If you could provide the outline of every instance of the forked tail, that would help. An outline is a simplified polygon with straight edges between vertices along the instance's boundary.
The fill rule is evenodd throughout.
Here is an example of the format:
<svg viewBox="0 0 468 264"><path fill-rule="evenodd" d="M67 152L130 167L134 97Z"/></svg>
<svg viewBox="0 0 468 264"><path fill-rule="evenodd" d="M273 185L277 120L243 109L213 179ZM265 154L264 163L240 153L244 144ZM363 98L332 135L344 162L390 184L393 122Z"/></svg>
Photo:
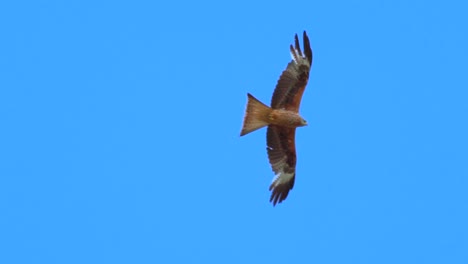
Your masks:
<svg viewBox="0 0 468 264"><path fill-rule="evenodd" d="M261 128L269 124L269 116L272 110L272 109L264 104L248 93L248 100L242 130L240 136L242 136Z"/></svg>

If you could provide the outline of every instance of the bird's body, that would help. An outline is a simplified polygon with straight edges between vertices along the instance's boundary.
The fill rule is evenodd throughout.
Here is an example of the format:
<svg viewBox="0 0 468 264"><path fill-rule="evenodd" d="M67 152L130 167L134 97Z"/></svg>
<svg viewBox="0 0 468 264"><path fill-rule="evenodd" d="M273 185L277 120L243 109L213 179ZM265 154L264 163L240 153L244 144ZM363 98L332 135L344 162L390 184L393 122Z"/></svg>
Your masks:
<svg viewBox="0 0 468 264"><path fill-rule="evenodd" d="M296 161L295 140L295 128L307 125L307 123L298 113L301 99L309 78L309 73L312 62L312 52L306 32L304 31L303 37L304 45L304 55L301 51L297 35L295 35L295 46L290 46L292 60L288 65L285 71L281 74L272 97L271 107L267 106L248 93L248 99L241 136L247 134L263 127L268 126L267 133L267 150L269 159L273 170L276 174L270 187L272 192L270 200L275 205L282 202L287 196L289 192L294 186Z"/></svg>
<svg viewBox="0 0 468 264"><path fill-rule="evenodd" d="M307 125L306 121L297 113L292 111L281 109L272 109L272 111L269 118L270 118L270 125L275 125L294 128L303 126Z"/></svg>

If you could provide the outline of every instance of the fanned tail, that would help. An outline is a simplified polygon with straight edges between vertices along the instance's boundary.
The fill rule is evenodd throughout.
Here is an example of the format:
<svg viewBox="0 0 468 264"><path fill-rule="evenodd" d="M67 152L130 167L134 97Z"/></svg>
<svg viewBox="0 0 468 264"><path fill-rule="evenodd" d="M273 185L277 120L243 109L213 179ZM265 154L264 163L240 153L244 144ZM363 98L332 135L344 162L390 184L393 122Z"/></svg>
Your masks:
<svg viewBox="0 0 468 264"><path fill-rule="evenodd" d="M272 109L264 104L248 93L248 101L241 133L240 136L242 136L261 128L269 124L269 116L272 110Z"/></svg>

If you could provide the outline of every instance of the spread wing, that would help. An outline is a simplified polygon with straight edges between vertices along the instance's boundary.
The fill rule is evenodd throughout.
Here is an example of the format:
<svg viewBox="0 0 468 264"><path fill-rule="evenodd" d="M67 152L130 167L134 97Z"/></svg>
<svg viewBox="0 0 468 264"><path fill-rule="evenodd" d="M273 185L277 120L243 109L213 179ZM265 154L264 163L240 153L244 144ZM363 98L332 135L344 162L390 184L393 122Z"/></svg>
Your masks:
<svg viewBox="0 0 468 264"><path fill-rule="evenodd" d="M267 150L270 163L275 174L276 174L269 188L272 191L270 201L275 205L285 200L289 192L294 187L296 161L295 138L295 128L270 125L267 130Z"/></svg>
<svg viewBox="0 0 468 264"><path fill-rule="evenodd" d="M283 109L298 112L302 96L308 81L313 56L308 37L304 30L303 37L304 55L301 50L297 34L295 36L295 46L290 45L291 56L293 60L288 64L286 70L283 71L278 81L272 97L271 107L275 109Z"/></svg>

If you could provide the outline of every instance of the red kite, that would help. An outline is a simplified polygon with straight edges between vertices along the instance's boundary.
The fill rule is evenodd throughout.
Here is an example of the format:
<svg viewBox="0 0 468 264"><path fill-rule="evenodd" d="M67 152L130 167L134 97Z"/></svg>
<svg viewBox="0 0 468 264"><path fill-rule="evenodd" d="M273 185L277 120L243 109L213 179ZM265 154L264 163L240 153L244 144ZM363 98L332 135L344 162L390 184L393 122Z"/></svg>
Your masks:
<svg viewBox="0 0 468 264"><path fill-rule="evenodd" d="M295 36L295 46L290 45L290 49L292 60L287 66L286 70L283 71L278 81L271 100L271 108L265 105L250 94L248 94L248 100L242 130L240 135L242 136L268 125L267 134L267 150L270 163L275 174L275 176L269 188L272 191L270 199L274 206L287 198L289 191L294 187L296 162L295 135L296 127L306 126L308 124L298 113L301 100L303 93L308 82L310 69L312 64L312 51L308 37L304 30L303 37L304 54L301 50L297 34Z"/></svg>

